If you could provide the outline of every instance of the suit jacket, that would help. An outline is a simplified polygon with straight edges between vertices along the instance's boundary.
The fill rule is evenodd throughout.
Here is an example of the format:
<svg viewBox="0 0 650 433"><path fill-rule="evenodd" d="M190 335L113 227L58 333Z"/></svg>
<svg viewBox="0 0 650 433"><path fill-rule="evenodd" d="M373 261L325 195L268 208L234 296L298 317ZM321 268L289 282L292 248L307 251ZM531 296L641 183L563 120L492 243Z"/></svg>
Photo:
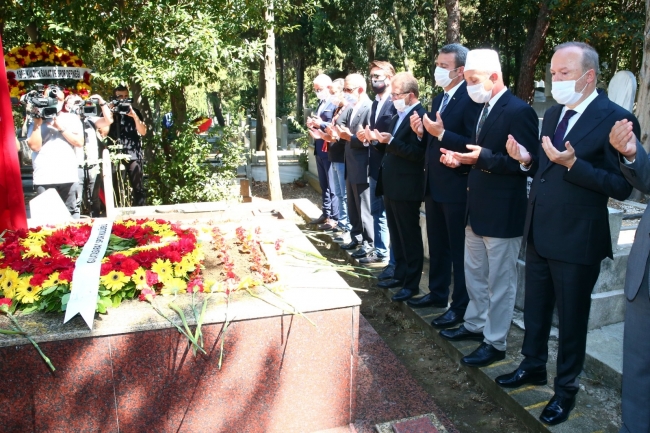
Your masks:
<svg viewBox="0 0 650 433"><path fill-rule="evenodd" d="M383 145L385 149L385 155L383 159L376 191L377 196L384 195L387 199L403 201L421 201L424 193L424 161L426 144L420 140L410 126L409 117L416 111L421 118L425 112L424 107L419 103L406 114L406 115L393 135L392 141L387 145ZM394 115L388 131L392 133L398 120L398 115Z"/></svg>
<svg viewBox="0 0 650 433"><path fill-rule="evenodd" d="M609 134L615 122L625 118L633 121L635 134L639 136L638 122L632 114L609 100L603 91L590 103L563 140L569 141L575 150L577 159L571 170L550 161L541 147L530 171L534 177L531 188L524 235L526 240L531 226L535 247L541 257L571 263L589 265L598 263L606 257L613 258L607 204L609 196L624 201L630 194L633 188L625 179L619 167L618 152L609 144ZM556 105L546 111L542 127L541 136L553 137L563 109L563 105Z"/></svg>
<svg viewBox="0 0 650 433"><path fill-rule="evenodd" d="M325 105L319 116L323 122L330 123L334 112L337 107L336 105L327 101L323 101L320 103ZM324 143L324 139L317 139L314 143L314 155L324 158L328 157L327 152L323 152L322 149Z"/></svg>
<svg viewBox="0 0 650 433"><path fill-rule="evenodd" d="M369 149L354 135L351 140L346 142L345 155L345 159L346 179L353 184L364 184L369 183L368 174L369 176ZM365 128L369 123L371 107L372 102L368 99L364 99L352 118L352 109L348 117L348 126L353 135L360 129Z"/></svg>
<svg viewBox="0 0 650 433"><path fill-rule="evenodd" d="M330 162L335 162L344 163L345 159L345 153L346 141L341 139L334 142L328 144L328 158ZM347 105L342 108L334 124L340 126L347 126L347 122L353 107Z"/></svg>
<svg viewBox="0 0 650 433"><path fill-rule="evenodd" d="M466 85L464 81L449 101L445 109L441 114L445 130L442 141L428 133L425 128L423 140L427 144L425 161L425 173L426 193L434 200L441 203L465 203L467 199L467 188L468 170L466 165L455 169L448 167L440 162L441 148L463 153L469 152L466 145L470 143L483 105L475 103L467 94ZM445 93L441 93L433 99L431 112L426 115L434 121Z"/></svg>
<svg viewBox="0 0 650 433"><path fill-rule="evenodd" d="M510 238L522 236L526 212L527 193L526 178L520 171L520 164L509 156L505 147L509 134L513 135L518 142L523 144L531 154L536 154L538 147L538 118L532 107L506 90L491 109L478 137L474 126L472 142L482 147L478 160L472 167L468 175L468 197L465 223L469 219L473 232L480 236L503 238Z"/></svg>
<svg viewBox="0 0 650 433"><path fill-rule="evenodd" d="M376 109L379 101L373 100L371 109L370 122L370 129L372 130L376 129L381 132L389 132L389 128L392 118L397 112L392 101L392 97L389 95L382 106L379 114L375 120ZM369 155L369 167L370 177L378 181L379 177L379 171L384 155L384 150L382 147L374 146L370 146Z"/></svg>
<svg viewBox="0 0 650 433"><path fill-rule="evenodd" d="M627 298L631 301L637 296L646 271L647 261L650 251L650 207L647 207L636 231L634 242L631 249L627 264L627 268L625 284L625 293ZM630 165L620 162L620 168L627 181L635 188L646 194L650 193L650 160L648 155L641 144L637 141L637 152L635 161ZM650 292L644 295L649 296ZM648 290L647 286L644 290Z"/></svg>

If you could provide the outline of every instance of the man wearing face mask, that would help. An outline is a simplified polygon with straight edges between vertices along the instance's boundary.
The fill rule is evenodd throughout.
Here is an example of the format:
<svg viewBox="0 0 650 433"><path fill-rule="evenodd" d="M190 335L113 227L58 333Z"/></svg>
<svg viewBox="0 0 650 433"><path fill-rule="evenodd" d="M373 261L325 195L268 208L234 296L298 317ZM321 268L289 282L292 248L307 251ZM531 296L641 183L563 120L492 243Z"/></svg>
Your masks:
<svg viewBox="0 0 650 433"><path fill-rule="evenodd" d="M346 183L348 214L351 226L350 235L351 239L349 243L341 245L341 249L350 250L361 247L351 255L358 259L370 254L374 247L374 238L373 219L371 213L371 202L369 186L369 157L368 148L358 137L358 133L369 124L372 103L366 93L366 80L359 74L351 74L345 77L343 92L348 104L352 108L345 122L345 126L336 124L335 129L339 137L346 140L345 155Z"/></svg>
<svg viewBox="0 0 650 433"><path fill-rule="evenodd" d="M338 206L338 199L335 194L333 188L334 181L325 141L321 138L314 140L314 152L318 172L319 182L321 188L322 208L322 213L320 217L309 222L311 224L319 224L320 229L333 229L337 224L339 213ZM330 95L328 88L332 83L331 78L324 74L320 74L314 79L313 84L314 91L319 101L316 115L307 119L307 127L310 128L320 129L322 124L331 122L336 105L329 102Z"/></svg>
<svg viewBox="0 0 650 433"><path fill-rule="evenodd" d="M410 126L409 117L414 114L422 116L426 111L418 101L419 91L417 79L407 72L402 72L395 75L392 81L392 100L398 114L394 116L388 128L390 132L366 129L365 138L372 140L377 140L380 146L385 148L385 154L380 173L376 194L383 195L386 209L391 245L395 258L394 280L402 284L402 289L392 297L393 301L405 301L418 294L423 262L423 247L421 231L419 223L419 211L424 190L424 160L426 143L419 139Z"/></svg>
<svg viewBox="0 0 650 433"><path fill-rule="evenodd" d="M613 258L607 206L608 197L625 200L633 190L620 170L618 153L609 143L609 134L616 121L627 119L633 123L635 136L640 136L638 122L633 115L609 100L605 93L596 89L599 62L597 52L589 45L577 41L557 45L551 61L552 95L559 104L548 109L545 114L541 134L541 151L532 156L528 150L539 140L524 141L512 136L507 143L508 152L520 166L520 172L535 176L531 187L524 236L527 241L524 320L526 331L521 353L526 357L515 372L496 378L496 383L511 389L526 384L538 385L547 383L548 342L554 307L558 308L559 326L559 341L554 395L539 418L549 426L565 421L574 405L579 386L578 376L583 368L592 291L599 275L602 260L606 257Z"/></svg>
<svg viewBox="0 0 650 433"><path fill-rule="evenodd" d="M472 145L465 146L472 152L461 153L441 148L444 163L455 168L463 163L471 168L468 175L464 265L467 291L470 299L464 317L465 323L458 328L440 331L440 335L449 340L475 340L483 342L476 350L461 359L462 364L474 367L486 366L505 358L506 341L514 308L517 284L517 260L520 249L526 211L526 174L521 171L518 162L509 157L506 148L508 137L513 136L526 145L529 152L536 153L536 143L538 139L538 119L534 110L526 103L512 94L504 85L497 51L480 49L468 52L464 73L468 94L474 102L482 104L481 112L472 130Z"/></svg>
<svg viewBox="0 0 650 433"><path fill-rule="evenodd" d="M469 98L463 76L468 49L459 44L451 44L442 47L436 61L435 77L437 85L445 89L443 93L434 98L431 113L425 114L422 120L416 115L411 116L411 126L427 145L425 163L425 180L426 190L424 198L426 210L428 243L430 256L429 285L430 293L421 298L409 300L406 304L415 308L432 307L447 308L453 263L454 287L451 304L446 312L432 321L434 327L449 327L462 322L469 300L465 283L464 262L465 227L464 220L467 198L467 170L462 168L452 168L441 163L440 147L460 152L467 152L466 146L470 141L482 106Z"/></svg>
<svg viewBox="0 0 650 433"><path fill-rule="evenodd" d="M57 115L51 119L35 118L29 129L27 143L34 153L32 157L33 171L33 183L38 195L49 189L55 189L65 204L71 215L77 220L80 216L80 211L77 202L78 177L77 170L77 160L75 149L83 147L83 129L81 121L77 115L61 111L64 104L64 94L57 86L51 86L44 91L47 94L55 91L58 102L57 107Z"/></svg>
<svg viewBox="0 0 650 433"><path fill-rule="evenodd" d="M379 281L392 279L395 265L394 255L389 252L389 233L386 220L386 213L383 198L376 195L376 188L378 180L380 167L384 156L384 150L382 146L369 146L369 169L371 212L373 219L375 250L369 255L358 261L363 264L388 264L384 270L378 277ZM395 73L393 66L385 61L376 60L370 63L370 74L372 89L375 94L375 99L372 104L370 118L370 130L376 129L381 132L389 132L389 125L396 112L391 97L391 80ZM365 137L365 131L360 131L357 135L360 141L368 143ZM380 285L385 283L380 281Z"/></svg>

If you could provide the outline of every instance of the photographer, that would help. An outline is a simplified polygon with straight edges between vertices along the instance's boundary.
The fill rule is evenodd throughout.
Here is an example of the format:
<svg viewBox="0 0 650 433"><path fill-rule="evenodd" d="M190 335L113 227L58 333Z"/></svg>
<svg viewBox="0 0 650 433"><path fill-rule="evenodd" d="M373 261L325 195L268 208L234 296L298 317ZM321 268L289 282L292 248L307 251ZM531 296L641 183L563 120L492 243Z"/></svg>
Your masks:
<svg viewBox="0 0 650 433"><path fill-rule="evenodd" d="M124 86L119 86L114 89L114 100L110 105L114 113L114 121L110 128L109 137L116 142L119 140L123 149L123 152L129 155L130 160L126 163L130 182L132 190L132 206L141 206L145 205L145 193L143 183L143 159L142 142L141 137L145 135L147 131L146 125L143 123L140 111L132 107L128 88Z"/></svg>
<svg viewBox="0 0 650 433"><path fill-rule="evenodd" d="M97 131L103 127L109 127L113 121L113 115L105 100L100 95L92 95L87 101L83 101L79 95L69 95L65 100L63 111L78 115L83 123L85 138L83 147L75 149L78 163L78 179L79 185L77 202L83 210L82 204L85 200L86 209L93 218L99 216L101 208L98 198L95 193L96 178L99 174L100 169ZM101 111L102 117L98 117Z"/></svg>
<svg viewBox="0 0 650 433"><path fill-rule="evenodd" d="M83 146L83 128L78 116L61 111L64 104L64 94L57 86L50 86L42 94L43 98L49 98L56 107L47 107L56 114L44 109L34 109L30 114L33 118L33 122L29 129L27 143L33 152L32 158L33 170L33 183L38 195L51 188L55 189L65 204L69 212L75 219L79 219L79 208L77 202L77 190L78 186L77 165L75 149Z"/></svg>

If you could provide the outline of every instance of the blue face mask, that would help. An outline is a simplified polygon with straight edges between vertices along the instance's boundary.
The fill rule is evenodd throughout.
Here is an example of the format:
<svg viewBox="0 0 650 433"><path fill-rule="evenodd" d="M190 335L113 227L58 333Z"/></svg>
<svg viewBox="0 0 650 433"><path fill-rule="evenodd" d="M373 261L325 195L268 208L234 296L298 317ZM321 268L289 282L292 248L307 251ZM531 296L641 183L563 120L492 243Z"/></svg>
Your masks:
<svg viewBox="0 0 650 433"><path fill-rule="evenodd" d="M349 93L345 93L344 96L345 99L349 104L354 105L357 103L357 99L354 94Z"/></svg>

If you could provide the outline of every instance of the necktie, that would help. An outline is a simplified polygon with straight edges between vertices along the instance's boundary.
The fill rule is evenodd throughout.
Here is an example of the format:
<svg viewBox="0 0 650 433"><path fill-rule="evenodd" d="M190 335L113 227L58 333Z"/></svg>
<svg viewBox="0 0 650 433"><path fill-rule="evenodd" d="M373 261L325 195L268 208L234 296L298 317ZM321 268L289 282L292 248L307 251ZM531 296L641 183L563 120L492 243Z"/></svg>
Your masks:
<svg viewBox="0 0 650 433"><path fill-rule="evenodd" d="M448 104L449 94L447 93L445 93L443 97L442 103L439 111L440 113L444 112L444 111Z"/></svg>
<svg viewBox="0 0 650 433"><path fill-rule="evenodd" d="M487 117L489 113L489 103L485 103L478 125L477 129L477 133L476 135L478 140L479 135Z"/></svg>
<svg viewBox="0 0 650 433"><path fill-rule="evenodd" d="M558 125L552 140L554 146L560 151L567 150L563 143L567 130L569 119L574 115L578 113L573 110L567 110L564 116Z"/></svg>

